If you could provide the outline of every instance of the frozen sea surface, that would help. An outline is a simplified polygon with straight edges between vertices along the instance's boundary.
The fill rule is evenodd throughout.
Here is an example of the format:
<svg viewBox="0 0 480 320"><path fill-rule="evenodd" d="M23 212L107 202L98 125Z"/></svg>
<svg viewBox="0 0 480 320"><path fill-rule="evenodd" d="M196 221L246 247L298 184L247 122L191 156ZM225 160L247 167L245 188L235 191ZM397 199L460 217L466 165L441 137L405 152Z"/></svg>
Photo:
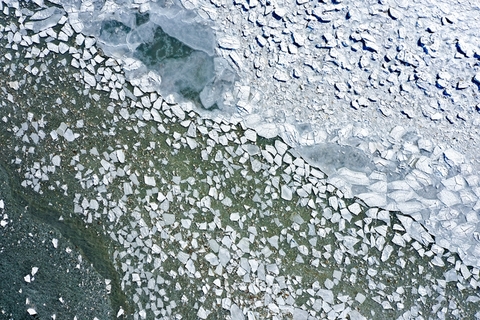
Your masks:
<svg viewBox="0 0 480 320"><path fill-rule="evenodd" d="M410 66L427 68L422 78L432 71L427 64L417 66L406 44L393 57L376 56L387 46L370 33L382 39L390 29L373 29L375 18L396 29L395 23L408 24L408 4L383 4L366 11L343 3L268 3L185 2L164 13L167 20L177 13L200 28L196 38L191 28L149 27L170 45L164 48L150 38L141 50L152 50L160 61L166 57L189 60L195 50L213 59L214 77L231 68L237 75L213 96L223 100L217 111L199 110L194 98L189 102L155 90L170 79L159 74L154 60L139 60L135 31L151 21L151 13L159 10L154 2L116 4L84 1L51 10L36 3L1 2L1 140L3 166L20 199L2 195L0 226L7 249L31 236L15 226L28 225L31 218L40 218L49 235L39 232L38 241L49 250L75 254L73 261L59 255L58 270L74 268L93 276L86 288L108 296L110 304L93 303L88 315L142 319L159 318L306 319L329 318L478 318L479 279L476 239L478 181L472 156L447 137L453 128L464 135L471 124L463 114L452 120L444 107L446 122L434 115L423 121L412 108L395 114L395 102L376 110L383 97L393 97L399 84L398 98L429 86L407 75ZM25 265L10 278L26 294L20 298L8 290L12 303L0 306L2 314L51 316L58 303L83 308L74 291L55 300L37 293L44 267ZM375 63L384 60L389 71L409 83L396 83L393 76L383 84L369 73L371 83L360 86L339 82L344 76L375 69ZM445 98L474 99L476 77L454 88L463 94L457 98L447 86L449 76L442 71L435 86ZM439 19L445 35L466 23L439 5L426 19ZM477 61L476 52L459 43L453 52L457 61ZM361 28L344 38L339 31L341 18L349 22L342 27ZM15 212L22 199L28 199L31 209L23 215ZM303 34L309 30L323 30L322 40ZM59 291L62 282L76 283L66 275L51 287ZM212 38L196 44L201 33L215 35L211 53ZM345 49L353 63L342 62L340 52ZM418 100L438 98L431 90ZM438 34L434 24L427 26L427 33ZM79 318L85 310L71 309ZM356 24L362 21L370 22L369 28ZM408 33L394 31L406 40ZM464 3L460 8L477 9ZM315 59L304 60L315 52ZM33 305L43 300L42 308Z"/></svg>
<svg viewBox="0 0 480 320"><path fill-rule="evenodd" d="M467 264L480 266L480 231L475 218L480 205L479 198L478 126L480 122L478 98L480 79L478 64L480 49L476 27L479 7L470 1L458 1L454 9L449 1L413 3L405 2L294 1L274 2L184 1L180 3L143 2L105 3L85 2L61 2L75 30L97 38L102 49L122 64L128 79L148 92L162 86L165 94L172 93L179 101L191 100L202 115L211 118L219 116L235 123L241 121L265 138L280 137L307 158L314 153L321 154L325 144L334 143L340 148L352 148L353 155L365 153L380 174L369 177L373 189L356 185L351 171L370 175L371 165L360 171L347 165L330 180L347 195L359 197L368 204L410 213L433 234L441 245L457 252ZM176 53L184 52L183 57L162 60L163 51L156 48L159 27L175 42L193 50L190 54L177 46ZM312 163L326 171L334 163L342 163L345 152L333 153ZM115 25L115 33L105 33L105 25ZM216 111L204 112L202 106ZM397 197L406 192L408 197Z"/></svg>

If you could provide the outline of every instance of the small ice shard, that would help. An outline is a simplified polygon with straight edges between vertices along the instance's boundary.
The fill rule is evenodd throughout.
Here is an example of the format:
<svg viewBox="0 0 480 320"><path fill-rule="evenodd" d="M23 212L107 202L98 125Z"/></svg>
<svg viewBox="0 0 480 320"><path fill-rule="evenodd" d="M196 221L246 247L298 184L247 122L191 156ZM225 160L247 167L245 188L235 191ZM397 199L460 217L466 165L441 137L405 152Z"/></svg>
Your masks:
<svg viewBox="0 0 480 320"><path fill-rule="evenodd" d="M220 247L218 254L218 258L221 264L225 267L230 261L230 253L226 248L222 247Z"/></svg>
<svg viewBox="0 0 480 320"><path fill-rule="evenodd" d="M355 296L355 300L361 304L366 300L366 296L361 293L357 293L356 298Z"/></svg>
<svg viewBox="0 0 480 320"><path fill-rule="evenodd" d="M457 166L461 164L465 161L465 157L460 153L451 148L446 150L445 149L444 154L445 160L449 165L454 166L454 165Z"/></svg>
<svg viewBox="0 0 480 320"><path fill-rule="evenodd" d="M256 132L250 129L246 130L244 134L247 139L253 142L255 142L257 138L257 136Z"/></svg>
<svg viewBox="0 0 480 320"><path fill-rule="evenodd" d="M383 250L382 253L381 257L381 261L384 262L388 260L391 255L393 251L393 247L390 245L386 245Z"/></svg>
<svg viewBox="0 0 480 320"><path fill-rule="evenodd" d="M445 205L450 207L460 203L460 200L456 193L443 189L442 191L438 193L438 197L440 201L442 201Z"/></svg>
<svg viewBox="0 0 480 320"><path fill-rule="evenodd" d="M233 49L233 50L241 48L240 47L240 41L235 37L230 36L226 36L221 38L218 40L218 43L221 48L228 49Z"/></svg>
<svg viewBox="0 0 480 320"><path fill-rule="evenodd" d="M292 198L293 194L291 189L287 186L286 185L282 185L281 190L281 196L283 199L288 201L293 199Z"/></svg>
<svg viewBox="0 0 480 320"><path fill-rule="evenodd" d="M64 138L69 142L70 142L74 141L76 137L75 136L75 135L71 129L69 128L65 131L64 136Z"/></svg>
<svg viewBox="0 0 480 320"><path fill-rule="evenodd" d="M181 120L184 120L185 118L185 113L181 107L180 105L176 104L171 107L172 112Z"/></svg>
<svg viewBox="0 0 480 320"><path fill-rule="evenodd" d="M219 261L216 255L212 253L209 253L205 255L205 259L211 264L215 266L219 264Z"/></svg>
<svg viewBox="0 0 480 320"><path fill-rule="evenodd" d="M116 152L117 158L120 163L124 163L125 161L125 154L123 150L117 150Z"/></svg>
<svg viewBox="0 0 480 320"><path fill-rule="evenodd" d="M95 76L87 72L85 72L84 75L84 79L87 84L92 87L95 87L96 85L96 81Z"/></svg>
<svg viewBox="0 0 480 320"><path fill-rule="evenodd" d="M243 320L245 319L244 315L242 311L236 304L232 304L230 307L231 319L234 320Z"/></svg>
<svg viewBox="0 0 480 320"><path fill-rule="evenodd" d="M27 311L29 315L33 316L37 314L36 310L32 308L28 308Z"/></svg>
<svg viewBox="0 0 480 320"><path fill-rule="evenodd" d="M48 18L54 14L57 9L57 8L53 6L46 9L35 12L30 18L30 20L43 20Z"/></svg>
<svg viewBox="0 0 480 320"><path fill-rule="evenodd" d="M61 157L58 155L56 155L52 157L52 161L51 159L53 165L56 166L60 166L61 161Z"/></svg>
<svg viewBox="0 0 480 320"><path fill-rule="evenodd" d="M235 212L230 215L230 220L233 221L238 221L240 218L240 216L238 212Z"/></svg>
<svg viewBox="0 0 480 320"><path fill-rule="evenodd" d="M144 181L146 185L152 186L155 187L156 185L155 178L150 176L145 175L144 177Z"/></svg>
<svg viewBox="0 0 480 320"><path fill-rule="evenodd" d="M172 225L175 221L175 216L174 214L170 214L164 213L163 216L164 221L165 225Z"/></svg>
<svg viewBox="0 0 480 320"><path fill-rule="evenodd" d="M280 82L287 82L289 79L289 75L284 71L282 70L278 70L274 73L273 78L276 80Z"/></svg>
<svg viewBox="0 0 480 320"><path fill-rule="evenodd" d="M123 308L120 307L119 311L117 313L117 318L118 318L124 314L124 312Z"/></svg>
<svg viewBox="0 0 480 320"><path fill-rule="evenodd" d="M387 202L386 197L384 194L372 193L362 193L357 195L357 197L364 201L369 207L382 207L386 206Z"/></svg>

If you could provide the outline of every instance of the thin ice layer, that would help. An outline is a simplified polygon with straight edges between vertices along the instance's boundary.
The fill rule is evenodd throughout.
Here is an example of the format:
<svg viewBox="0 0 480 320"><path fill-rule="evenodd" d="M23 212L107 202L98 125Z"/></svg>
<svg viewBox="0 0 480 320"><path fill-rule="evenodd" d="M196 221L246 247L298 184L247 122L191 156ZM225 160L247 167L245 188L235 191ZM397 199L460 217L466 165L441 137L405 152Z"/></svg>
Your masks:
<svg viewBox="0 0 480 320"><path fill-rule="evenodd" d="M216 43L215 36L210 26L206 24L192 11L187 10L178 5L162 6L155 4L151 4L148 10L140 12L132 3L120 5L111 2L107 2L102 5L96 4L76 6L69 4L64 4L65 9L69 12L72 25L77 26L78 31L96 37L105 54L125 62L127 76L132 80L141 77L147 73L153 71L169 81L159 81L157 89L165 95L172 94L179 100L188 99L196 104L207 109L224 106L223 99L224 93L232 86L235 76L227 63L223 63L218 59L214 59L214 50Z"/></svg>

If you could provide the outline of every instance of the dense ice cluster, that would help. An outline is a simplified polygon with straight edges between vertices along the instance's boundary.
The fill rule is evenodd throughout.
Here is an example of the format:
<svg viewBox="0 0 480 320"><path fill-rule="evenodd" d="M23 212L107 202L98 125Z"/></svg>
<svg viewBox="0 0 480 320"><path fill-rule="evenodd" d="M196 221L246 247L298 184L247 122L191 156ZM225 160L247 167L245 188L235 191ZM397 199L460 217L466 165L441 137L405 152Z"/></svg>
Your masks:
<svg viewBox="0 0 480 320"><path fill-rule="evenodd" d="M10 148L8 161L21 176L24 189L54 198L64 196L73 201L69 219L77 219L111 239L111 258L121 276L118 285L132 300L117 310L116 317L151 318L202 318L259 319L376 318L383 316L402 319L417 318L477 317L480 257L477 213L480 186L473 157L476 145L468 152L461 143L447 139L453 129L464 135L475 134L477 110L465 108L452 118L453 106L473 104L478 90L474 67L479 53L466 32L455 43L435 42L437 34L447 37L470 23L445 11L434 25L437 11L425 13L406 4L375 4L366 9L346 2L318 3L301 0L291 3L182 1L182 5L196 13L193 18L210 19L217 38L216 54L229 61L240 77L231 92L224 92L225 109L213 114L196 108L194 102L177 103L173 95L161 96L155 85L169 80L150 70L124 76L137 67L137 60L106 56L97 38L82 34L82 13L91 12L101 24L101 10L114 8L114 3L82 2L82 6L47 7L39 0L26 9L17 2L0 3L6 25L0 25L3 70L1 115L5 148ZM155 3L136 1L129 5L143 14L154 9ZM1 227L8 227L8 211L0 200ZM427 35L419 44L411 29ZM32 86L44 99L27 95ZM427 78L441 68L435 84ZM423 27L408 25L419 18ZM34 275L33 271L23 278L29 283ZM451 56L442 57L451 44ZM25 307L28 314L42 311ZM52 244L56 250L59 241L54 237ZM438 12L449 9L438 4Z"/></svg>
<svg viewBox="0 0 480 320"><path fill-rule="evenodd" d="M336 167L330 180L349 196L358 196L368 204L411 213L446 247L457 252L467 263L480 266L480 248L477 223L479 188L476 173L480 167L476 158L480 151L477 144L479 118L478 103L480 45L475 34L476 15L478 8L466 1L460 2L454 11L447 2L423 3L416 6L407 2L390 2L352 3L345 1L320 2L304 1L275 2L255 1L204 1L182 2L183 12L178 5L160 7L156 2L136 1L126 3L121 6L108 2L101 6L84 0L81 5L62 3L75 30L98 36L104 49L123 63L124 70L136 69L135 77L145 77L161 83L159 76L139 68L137 60L124 52L135 51L141 41L117 25L115 36L102 37L100 32L108 21L122 22L129 30L136 30L134 10L152 16L148 23L161 26L168 33L192 47L211 54L215 52L226 60L215 62L221 74L227 60L239 75L233 91L206 89L201 97L208 107L220 100L224 118L235 121L240 118L263 137L281 136L290 146L301 146L299 152L308 159L312 153L317 154L315 165L326 170L329 162L341 162L346 155L335 147L324 153L326 143L353 147L354 154L365 153L369 163L368 170L357 170L347 165ZM137 27L146 35L142 42L152 42L155 36L143 24ZM59 12L48 8L49 20ZM379 171L368 179L352 180ZM147 86L148 80L136 80L136 84ZM171 74L166 76L172 84L176 78ZM93 85L91 76L87 73L84 78ZM227 86L233 81L232 75L227 75ZM176 74L185 74L175 65ZM211 30L215 31L217 45L213 48L215 40ZM152 18L160 12L160 19ZM115 40L112 48L107 44ZM96 23L86 24L88 19Z"/></svg>

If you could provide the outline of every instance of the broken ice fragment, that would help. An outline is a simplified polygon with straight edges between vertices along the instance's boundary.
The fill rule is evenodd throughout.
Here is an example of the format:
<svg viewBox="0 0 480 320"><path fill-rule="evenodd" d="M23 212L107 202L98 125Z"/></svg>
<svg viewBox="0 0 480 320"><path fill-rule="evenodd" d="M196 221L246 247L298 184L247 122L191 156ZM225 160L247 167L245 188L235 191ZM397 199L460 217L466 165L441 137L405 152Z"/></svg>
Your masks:
<svg viewBox="0 0 480 320"><path fill-rule="evenodd" d="M220 47L226 49L233 49L233 50L241 48L240 47L240 42L237 38L230 36L227 36L220 38L218 41Z"/></svg>
<svg viewBox="0 0 480 320"><path fill-rule="evenodd" d="M145 175L144 177L144 181L146 185L152 186L156 186L155 178L150 176Z"/></svg>
<svg viewBox="0 0 480 320"><path fill-rule="evenodd" d="M448 164L452 166L455 165L457 166L463 163L465 160L464 156L460 153L451 148L446 150L445 150L444 154L445 160Z"/></svg>
<svg viewBox="0 0 480 320"><path fill-rule="evenodd" d="M29 315L33 316L37 314L36 310L32 308L28 308L27 311Z"/></svg>
<svg viewBox="0 0 480 320"><path fill-rule="evenodd" d="M85 72L84 75L84 79L87 84L92 87L95 87L96 85L96 81L95 76L87 72Z"/></svg>
<svg viewBox="0 0 480 320"><path fill-rule="evenodd" d="M232 304L230 307L230 315L232 320L243 320L245 319L244 315L242 311L236 304Z"/></svg>
<svg viewBox="0 0 480 320"><path fill-rule="evenodd" d="M287 186L286 185L282 185L281 192L281 197L285 200L292 200L292 198L293 194L291 189Z"/></svg>

